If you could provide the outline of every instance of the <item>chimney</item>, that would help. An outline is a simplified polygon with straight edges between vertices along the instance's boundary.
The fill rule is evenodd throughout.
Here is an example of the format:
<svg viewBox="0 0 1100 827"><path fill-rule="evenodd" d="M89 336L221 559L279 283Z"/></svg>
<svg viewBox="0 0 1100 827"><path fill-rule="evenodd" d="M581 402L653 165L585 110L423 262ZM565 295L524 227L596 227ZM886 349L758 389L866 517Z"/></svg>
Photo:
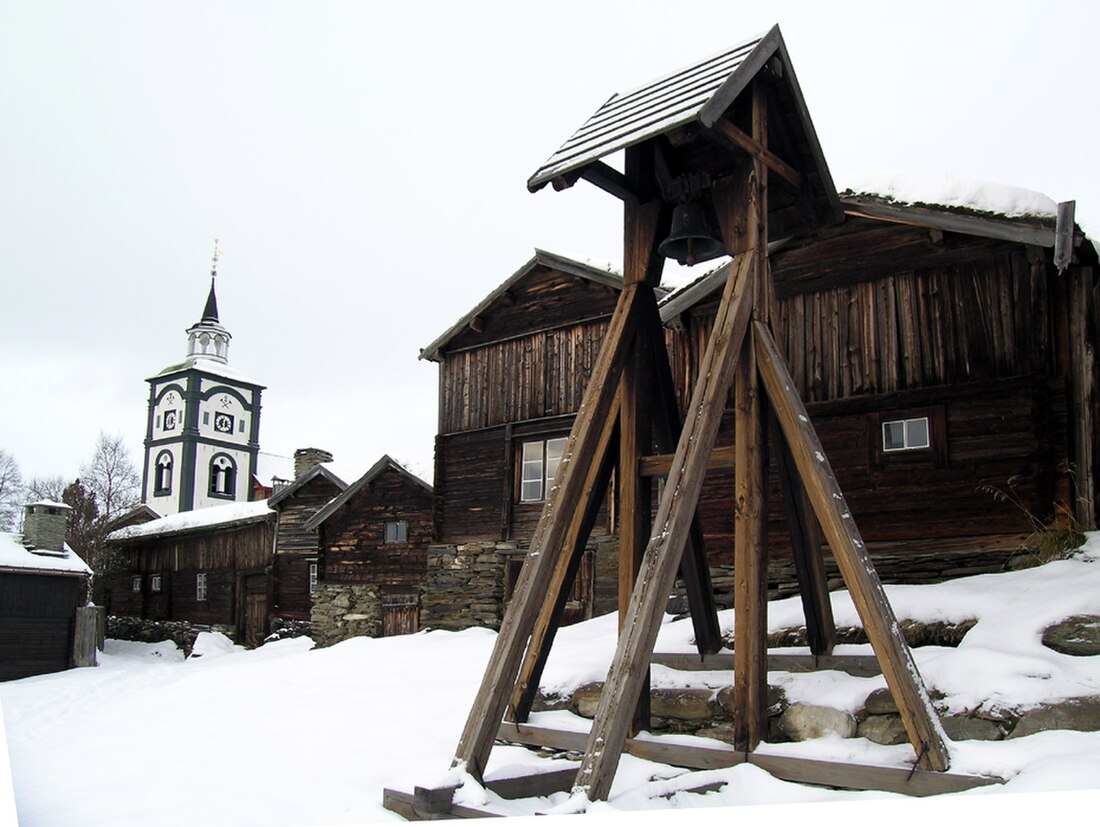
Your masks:
<svg viewBox="0 0 1100 827"><path fill-rule="evenodd" d="M39 550L61 552L64 548L64 542L67 529L68 514L71 509L67 504L43 500L25 506L23 531L25 543Z"/></svg>
<svg viewBox="0 0 1100 827"><path fill-rule="evenodd" d="M312 448L303 448L295 451L294 456L294 470L295 480L311 469L316 465L333 461L333 455L329 452L322 449Z"/></svg>

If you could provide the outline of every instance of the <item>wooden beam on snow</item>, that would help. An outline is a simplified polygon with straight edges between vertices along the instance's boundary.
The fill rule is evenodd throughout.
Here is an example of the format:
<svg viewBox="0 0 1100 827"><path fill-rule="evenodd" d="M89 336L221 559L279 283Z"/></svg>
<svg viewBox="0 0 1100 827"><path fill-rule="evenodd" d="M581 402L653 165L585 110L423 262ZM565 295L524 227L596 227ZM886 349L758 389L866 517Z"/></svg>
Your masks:
<svg viewBox="0 0 1100 827"><path fill-rule="evenodd" d="M852 598L897 706L921 767L928 770L943 771L950 765L944 734L925 687L845 500L788 371L768 328L760 323L753 323L753 333L760 375L815 512Z"/></svg>

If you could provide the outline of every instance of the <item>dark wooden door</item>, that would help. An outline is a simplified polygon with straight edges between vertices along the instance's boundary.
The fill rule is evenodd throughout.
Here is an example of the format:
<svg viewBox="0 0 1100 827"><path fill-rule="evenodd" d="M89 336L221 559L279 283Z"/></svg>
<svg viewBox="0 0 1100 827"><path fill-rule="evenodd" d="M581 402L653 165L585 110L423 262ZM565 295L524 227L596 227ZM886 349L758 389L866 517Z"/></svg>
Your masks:
<svg viewBox="0 0 1100 827"><path fill-rule="evenodd" d="M415 633L419 628L419 606L417 594L404 594L402 595L383 595L382 600L382 636L388 636Z"/></svg>
<svg viewBox="0 0 1100 827"><path fill-rule="evenodd" d="M267 602L268 578L263 574L247 576L244 580L244 616L243 631L244 643L249 646L258 646L262 644L267 632Z"/></svg>

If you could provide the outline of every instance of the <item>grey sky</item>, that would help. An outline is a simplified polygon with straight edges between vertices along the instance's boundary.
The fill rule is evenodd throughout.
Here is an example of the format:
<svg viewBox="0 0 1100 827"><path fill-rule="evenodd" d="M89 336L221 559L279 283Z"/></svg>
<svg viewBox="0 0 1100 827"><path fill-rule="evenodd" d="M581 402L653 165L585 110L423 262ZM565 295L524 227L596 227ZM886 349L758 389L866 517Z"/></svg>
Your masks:
<svg viewBox="0 0 1100 827"><path fill-rule="evenodd" d="M307 444L333 451L339 469L354 479L386 451L430 478L436 415L437 367L417 360L418 352L531 256L534 247L620 266L620 204L584 182L567 192L526 193L525 180L606 97L714 53L779 22L834 179L863 170L913 170L989 180L1039 190L1058 201L1076 198L1085 228L1100 209L1095 159L1098 10L1087 3L619 2L492 3L68 2L5 0L0 9L0 446L15 455L25 475L76 475L101 430L124 434L136 461L141 456L148 377L185 356L185 330L203 311L214 237L223 249L217 293L222 322L233 335L229 364L265 385L261 450L286 455Z"/></svg>

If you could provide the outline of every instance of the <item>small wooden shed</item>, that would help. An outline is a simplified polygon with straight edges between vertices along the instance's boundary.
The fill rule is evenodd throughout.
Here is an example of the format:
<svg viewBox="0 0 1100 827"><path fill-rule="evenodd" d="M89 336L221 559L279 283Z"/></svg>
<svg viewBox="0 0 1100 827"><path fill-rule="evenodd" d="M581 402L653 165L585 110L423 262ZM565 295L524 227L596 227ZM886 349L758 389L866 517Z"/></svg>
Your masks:
<svg viewBox="0 0 1100 827"><path fill-rule="evenodd" d="M63 670L73 665L74 637L77 610L86 601L91 570L64 540L69 505L41 500L25 507L24 534L0 533L0 680L8 680Z"/></svg>

